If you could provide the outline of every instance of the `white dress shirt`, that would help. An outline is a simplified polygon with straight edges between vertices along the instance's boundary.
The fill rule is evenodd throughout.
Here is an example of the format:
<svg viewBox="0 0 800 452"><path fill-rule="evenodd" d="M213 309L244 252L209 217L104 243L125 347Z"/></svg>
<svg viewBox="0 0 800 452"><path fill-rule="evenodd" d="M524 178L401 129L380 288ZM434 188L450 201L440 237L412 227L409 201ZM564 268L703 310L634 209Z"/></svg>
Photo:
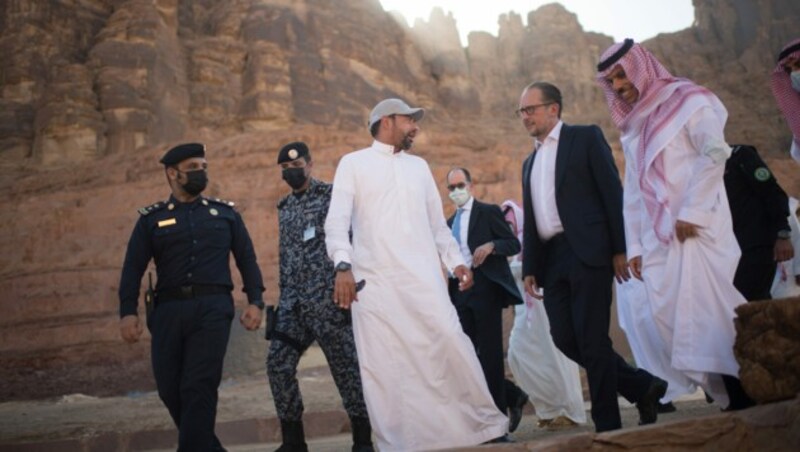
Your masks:
<svg viewBox="0 0 800 452"><path fill-rule="evenodd" d="M537 141L537 150L530 176L530 189L537 230L541 239L545 241L564 231L557 207L555 195L555 171L557 151L560 133L563 123L560 119L542 143Z"/></svg>
<svg viewBox="0 0 800 452"><path fill-rule="evenodd" d="M470 222L471 211L474 201L474 197L471 196L467 202L459 208L462 209L460 218L459 245L460 251L465 261L467 267L471 269L472 263L472 256L468 244L469 220Z"/></svg>

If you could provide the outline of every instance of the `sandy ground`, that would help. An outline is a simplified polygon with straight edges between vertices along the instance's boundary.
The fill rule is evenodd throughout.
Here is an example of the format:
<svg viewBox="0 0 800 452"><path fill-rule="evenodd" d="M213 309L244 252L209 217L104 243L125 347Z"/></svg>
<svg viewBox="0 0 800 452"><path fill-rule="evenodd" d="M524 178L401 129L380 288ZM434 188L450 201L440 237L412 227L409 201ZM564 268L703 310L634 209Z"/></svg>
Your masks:
<svg viewBox="0 0 800 452"><path fill-rule="evenodd" d="M155 392L143 392L117 397L95 397L79 394L73 394L44 400L30 401L13 401L0 404L0 444L43 443L51 440L88 438L106 432L136 432L158 430L175 431L166 411ZM242 420L275 418L275 410L265 375L259 372L249 376L224 381L221 385L217 420L218 424ZM312 347L302 358L298 375L307 413L316 412L341 411L341 402L319 347ZM707 404L699 393L677 401L678 412L660 416L660 422L719 413L718 407ZM520 442L562 434L593 431L591 424L561 432L549 432L536 427L536 418L530 405L522 422L514 436ZM319 438L309 438L312 450L339 450L349 448L349 434ZM621 399L624 427L633 427L637 425L638 414L635 408ZM231 444L229 451L272 450L277 444Z"/></svg>
<svg viewBox="0 0 800 452"><path fill-rule="evenodd" d="M28 401L13 401L0 404L0 443L23 441L84 437L105 431L128 432L158 429L170 429L173 425L156 392L134 392L120 397L96 397L79 394L74 394L42 400ZM275 410L265 374L260 372L247 377L224 380L220 386L217 423L243 419L275 417ZM298 375L307 411L325 411L339 409L342 401L332 385L332 379L321 350L316 346L310 348L301 360Z"/></svg>

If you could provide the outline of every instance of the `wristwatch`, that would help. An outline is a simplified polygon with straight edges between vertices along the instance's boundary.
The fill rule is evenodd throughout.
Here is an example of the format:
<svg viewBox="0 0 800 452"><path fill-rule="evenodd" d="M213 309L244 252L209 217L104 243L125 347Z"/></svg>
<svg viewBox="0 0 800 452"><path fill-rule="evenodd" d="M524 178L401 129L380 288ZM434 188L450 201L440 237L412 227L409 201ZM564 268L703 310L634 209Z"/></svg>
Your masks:
<svg viewBox="0 0 800 452"><path fill-rule="evenodd" d="M780 230L776 234L778 239L790 239L792 234L791 230Z"/></svg>
<svg viewBox="0 0 800 452"><path fill-rule="evenodd" d="M257 307L261 310L263 310L265 307L265 303L261 300L251 300L253 301L249 301L249 304Z"/></svg>
<svg viewBox="0 0 800 452"><path fill-rule="evenodd" d="M350 263L343 261L341 261L336 265L335 270L337 272L343 272L350 271L352 267Z"/></svg>

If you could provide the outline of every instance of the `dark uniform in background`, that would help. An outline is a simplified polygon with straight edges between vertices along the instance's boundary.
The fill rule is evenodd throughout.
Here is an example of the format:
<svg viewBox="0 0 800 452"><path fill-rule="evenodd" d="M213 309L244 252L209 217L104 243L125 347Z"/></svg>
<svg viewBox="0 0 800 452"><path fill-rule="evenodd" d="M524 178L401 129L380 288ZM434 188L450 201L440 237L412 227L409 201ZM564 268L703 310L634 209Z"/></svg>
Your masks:
<svg viewBox="0 0 800 452"><path fill-rule="evenodd" d="M277 413L281 421L283 440L281 451L293 451L306 450L302 421L303 405L296 374L299 359L315 339L323 351L351 422L354 442L353 450L372 450L370 425L364 400L350 315L349 311L341 309L333 302L334 268L326 253L324 225L331 199L332 185L314 179L310 176L311 166L310 152L303 142L294 142L286 145L279 151L278 162L283 168L283 179L293 188L293 192L278 202L280 241L280 297L273 331L268 331L270 343L267 361L267 374Z"/></svg>
<svg viewBox="0 0 800 452"><path fill-rule="evenodd" d="M724 180L732 216L734 233L742 251L742 255L734 279L734 285L748 301L771 299L770 290L776 270L776 246L790 246L791 231L788 221L788 200L787 196L753 146L745 145L733 145L731 157L727 160L724 176ZM787 243L781 244L781 239Z"/></svg>
<svg viewBox="0 0 800 452"><path fill-rule="evenodd" d="M230 202L198 196L190 203L178 202L174 190L169 199L139 210L140 215L129 241L122 272L119 290L121 318L137 314L137 303L142 277L151 259L155 262L157 277L154 308L146 321L152 336L152 364L159 395L179 430L179 451L224 450L214 432L218 389L234 311L229 256L232 251L242 277L249 302L263 308L262 295L264 288L253 245L243 221ZM204 157L204 146L192 144L179 146L167 152L161 161L168 168L189 158ZM205 187L205 168L194 181Z"/></svg>

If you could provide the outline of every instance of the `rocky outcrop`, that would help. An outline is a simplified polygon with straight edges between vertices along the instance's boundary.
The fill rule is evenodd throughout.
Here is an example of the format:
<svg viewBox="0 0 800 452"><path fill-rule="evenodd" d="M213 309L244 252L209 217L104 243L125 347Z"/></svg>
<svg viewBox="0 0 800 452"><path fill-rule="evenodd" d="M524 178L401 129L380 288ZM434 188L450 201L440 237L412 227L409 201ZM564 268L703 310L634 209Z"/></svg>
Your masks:
<svg viewBox="0 0 800 452"><path fill-rule="evenodd" d="M740 366L740 377L745 391L755 400L760 403L765 403L794 398L800 394L800 298L772 300L744 304L737 307L735 323L737 333L734 351Z"/></svg>
<svg viewBox="0 0 800 452"><path fill-rule="evenodd" d="M593 81L597 57L613 41L607 36L584 32L575 15L558 4L545 5L524 18L514 12L500 16L498 37L480 32L470 34L467 48L460 46L455 19L440 9L434 9L428 20L418 20L412 27L384 12L376 0L353 0L334 4L325 1L239 0L224 2L197 0L87 0L76 6L44 0L6 1L0 12L0 51L9 56L0 72L0 151L9 159L53 165L88 160L110 153L124 153L175 140L197 132L219 138L249 131L285 129L303 123L349 127L363 124L367 108L385 96L401 96L439 111L430 119L457 120L467 116L481 118L493 127L508 127L509 117L523 86L534 80L555 80L564 93L566 120L602 124L612 139L616 137L600 93ZM716 0L696 3L696 25L683 31L654 38L646 43L676 75L686 76L712 88L731 111L728 131L731 141L751 143L776 154L785 152L790 137L766 86L777 49L795 33L793 19L800 14L799 4L786 0Z"/></svg>

